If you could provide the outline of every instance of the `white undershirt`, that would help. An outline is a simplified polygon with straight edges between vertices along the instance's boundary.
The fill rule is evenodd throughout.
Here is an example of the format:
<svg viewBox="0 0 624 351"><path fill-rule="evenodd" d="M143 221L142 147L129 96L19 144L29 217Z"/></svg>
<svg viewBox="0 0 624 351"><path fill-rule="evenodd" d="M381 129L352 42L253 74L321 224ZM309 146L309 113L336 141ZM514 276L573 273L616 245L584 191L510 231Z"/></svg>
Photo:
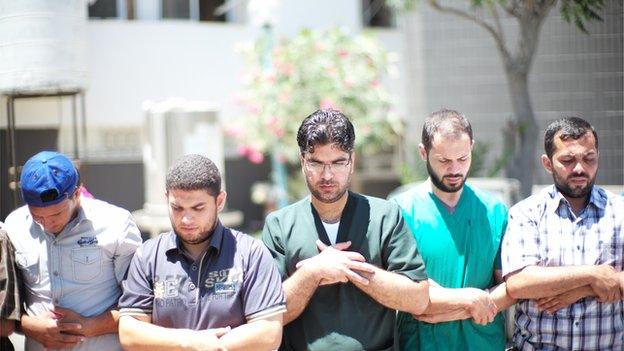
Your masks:
<svg viewBox="0 0 624 351"><path fill-rule="evenodd" d="M335 223L331 224L323 222L322 222L328 237L332 245L335 245L336 243L339 226L340 222Z"/></svg>

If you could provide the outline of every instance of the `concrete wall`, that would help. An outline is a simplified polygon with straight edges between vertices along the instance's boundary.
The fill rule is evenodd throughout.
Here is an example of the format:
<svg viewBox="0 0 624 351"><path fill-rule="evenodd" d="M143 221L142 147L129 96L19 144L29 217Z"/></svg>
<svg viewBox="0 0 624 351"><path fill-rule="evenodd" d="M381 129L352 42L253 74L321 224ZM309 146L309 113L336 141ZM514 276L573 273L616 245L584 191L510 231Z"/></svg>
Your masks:
<svg viewBox="0 0 624 351"><path fill-rule="evenodd" d="M600 13L605 20L588 25L589 35L584 34L562 19L558 9L553 9L542 30L539 46L530 77L530 92L537 119L541 130L552 120L568 115L579 115L589 120L597 130L600 142L601 160L598 182L602 184L624 184L623 139L624 102L623 7L621 1L606 1L606 9ZM475 24L451 15L441 14L423 4L405 18L404 25L409 52L411 93L410 98L410 111L415 111L410 120L416 141L420 139L420 129L425 115L443 106L457 109L465 113L473 123L477 141L487 141L492 143L490 158L500 154L502 138L501 128L512 115L511 107L500 57L489 34ZM514 42L516 27L512 19L506 18L502 23L509 42ZM549 183L551 179L538 163L535 183ZM539 151L543 153L543 134L535 136ZM463 6L466 1L447 1L452 5Z"/></svg>

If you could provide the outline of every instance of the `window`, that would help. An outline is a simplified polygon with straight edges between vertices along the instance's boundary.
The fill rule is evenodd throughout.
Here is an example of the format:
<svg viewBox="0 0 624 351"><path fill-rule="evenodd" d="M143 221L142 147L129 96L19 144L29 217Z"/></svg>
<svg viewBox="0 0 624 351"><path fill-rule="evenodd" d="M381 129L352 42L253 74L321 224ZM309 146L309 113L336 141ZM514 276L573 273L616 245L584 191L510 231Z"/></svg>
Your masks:
<svg viewBox="0 0 624 351"><path fill-rule="evenodd" d="M191 18L190 5L190 0L162 0L162 17L166 19L187 19Z"/></svg>
<svg viewBox="0 0 624 351"><path fill-rule="evenodd" d="M89 0L88 12L89 18L100 18L98 19L108 18L135 19L135 0Z"/></svg>
<svg viewBox="0 0 624 351"><path fill-rule="evenodd" d="M225 0L162 0L162 18L167 19L188 19L202 21L212 21L225 22L226 18L225 14L216 14L217 9L224 5Z"/></svg>
<svg viewBox="0 0 624 351"><path fill-rule="evenodd" d="M385 0L362 0L362 18L364 27L382 27L391 28L396 26L395 14L392 8L387 5Z"/></svg>
<svg viewBox="0 0 624 351"><path fill-rule="evenodd" d="M97 0L89 2L88 12L89 18L117 18L117 0Z"/></svg>

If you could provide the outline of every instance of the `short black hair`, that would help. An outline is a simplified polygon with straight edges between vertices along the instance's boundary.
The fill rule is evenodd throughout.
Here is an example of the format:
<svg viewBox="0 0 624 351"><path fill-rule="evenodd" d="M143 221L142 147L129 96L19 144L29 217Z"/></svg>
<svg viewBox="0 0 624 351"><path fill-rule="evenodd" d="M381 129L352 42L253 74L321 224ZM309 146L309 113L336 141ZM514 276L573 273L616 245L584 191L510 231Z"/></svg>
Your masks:
<svg viewBox="0 0 624 351"><path fill-rule="evenodd" d="M439 132L448 135L459 137L462 133L466 133L473 141L473 133L471 125L465 116L458 111L446 108L443 108L432 113L425 119L422 131L421 141L428 153L431 148L434 135Z"/></svg>
<svg viewBox="0 0 624 351"><path fill-rule="evenodd" d="M181 156L169 169L166 176L166 191L168 192L173 189L186 190L206 190L211 196L217 196L221 190L221 177L218 169L214 163L208 158L202 155L194 154Z"/></svg>
<svg viewBox="0 0 624 351"><path fill-rule="evenodd" d="M557 133L561 131L559 139L563 141L570 139L577 140L584 136L587 132L591 131L594 137L596 149L598 149L598 138L595 129L585 120L579 117L570 116L572 117L567 117L561 118L549 124L545 130L544 139L544 144L546 155L551 158L555 151L554 138Z"/></svg>
<svg viewBox="0 0 624 351"><path fill-rule="evenodd" d="M304 119L298 130L297 139L301 154L314 152L314 147L318 145L336 144L341 150L348 153L352 153L354 148L355 136L354 127L348 118L342 113L336 110L330 109L321 109L316 111Z"/></svg>

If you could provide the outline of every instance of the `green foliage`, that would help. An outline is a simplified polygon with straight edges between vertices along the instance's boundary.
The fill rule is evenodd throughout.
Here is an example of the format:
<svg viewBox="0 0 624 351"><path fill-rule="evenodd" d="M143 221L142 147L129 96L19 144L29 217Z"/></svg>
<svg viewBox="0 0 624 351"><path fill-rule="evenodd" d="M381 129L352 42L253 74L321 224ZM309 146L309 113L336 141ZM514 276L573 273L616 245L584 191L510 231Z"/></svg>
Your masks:
<svg viewBox="0 0 624 351"><path fill-rule="evenodd" d="M302 119L319 108L333 108L344 112L352 121L356 129L356 148L363 153L371 153L395 143L397 137L402 130L402 120L392 111L391 96L381 83L382 76L391 68L391 56L371 34L350 35L343 29L333 28L325 31L303 30L293 39L283 39L273 47L267 36L241 49L245 62L243 77L244 91L238 100L246 112L225 130L231 136L235 137L241 146L240 153L245 155L253 162L262 162L264 155L276 153L284 161L296 163L299 153L295 137Z"/></svg>
<svg viewBox="0 0 624 351"><path fill-rule="evenodd" d="M568 23L573 22L579 29L587 34L587 30L585 26L586 22L597 20L601 21L602 19L597 13L604 5L604 0L561 0L561 13L563 17Z"/></svg>

